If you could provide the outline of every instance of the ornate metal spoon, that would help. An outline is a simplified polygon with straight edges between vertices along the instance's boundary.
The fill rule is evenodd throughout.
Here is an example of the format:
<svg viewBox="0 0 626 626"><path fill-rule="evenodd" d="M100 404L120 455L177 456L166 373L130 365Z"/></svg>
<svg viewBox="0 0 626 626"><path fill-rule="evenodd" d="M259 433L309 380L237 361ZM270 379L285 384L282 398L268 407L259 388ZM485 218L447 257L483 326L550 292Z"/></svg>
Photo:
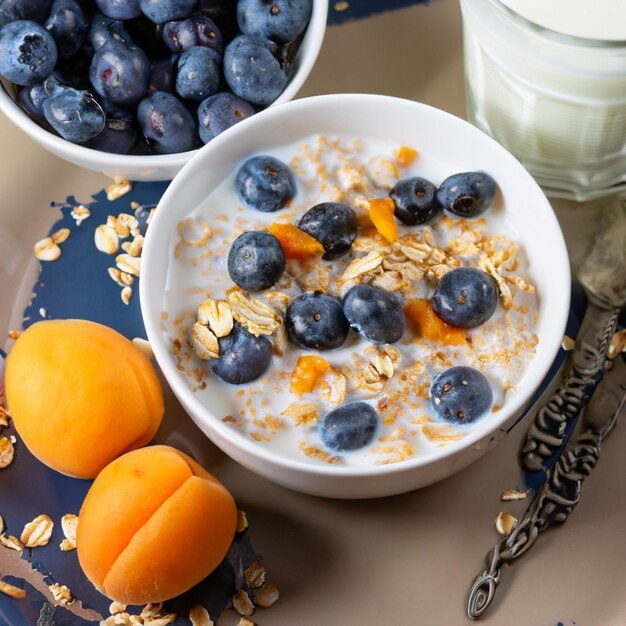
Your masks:
<svg viewBox="0 0 626 626"><path fill-rule="evenodd" d="M528 431L521 453L523 469L533 472L540 471L563 443L568 424L576 420L602 377L609 342L615 330L620 307L626 302L626 200L617 200L600 212L595 232L591 233L589 248L584 256L577 275L588 296L589 304L577 338L575 350L571 358L571 363L562 383L545 406L538 411Z"/></svg>
<svg viewBox="0 0 626 626"><path fill-rule="evenodd" d="M539 534L555 524L565 522L580 499L582 482L591 472L598 460L602 442L612 428L625 405L626 397L626 357L618 355L591 400L582 419L581 428L574 442L570 441L554 466L549 470L547 480L513 531L494 546L485 559L486 568L475 580L470 589L467 604L467 616L477 620L491 605L500 579L502 567L517 559L534 544Z"/></svg>

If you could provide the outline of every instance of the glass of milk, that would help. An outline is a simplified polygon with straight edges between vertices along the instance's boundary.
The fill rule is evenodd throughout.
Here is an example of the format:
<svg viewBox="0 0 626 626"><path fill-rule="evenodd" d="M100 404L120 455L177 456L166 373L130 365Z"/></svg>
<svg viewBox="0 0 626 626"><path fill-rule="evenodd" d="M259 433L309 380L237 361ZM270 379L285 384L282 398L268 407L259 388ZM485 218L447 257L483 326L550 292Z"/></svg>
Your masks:
<svg viewBox="0 0 626 626"><path fill-rule="evenodd" d="M550 196L584 201L614 194L626 188L626 0L469 0L461 0L468 119L493 137L520 160Z"/></svg>

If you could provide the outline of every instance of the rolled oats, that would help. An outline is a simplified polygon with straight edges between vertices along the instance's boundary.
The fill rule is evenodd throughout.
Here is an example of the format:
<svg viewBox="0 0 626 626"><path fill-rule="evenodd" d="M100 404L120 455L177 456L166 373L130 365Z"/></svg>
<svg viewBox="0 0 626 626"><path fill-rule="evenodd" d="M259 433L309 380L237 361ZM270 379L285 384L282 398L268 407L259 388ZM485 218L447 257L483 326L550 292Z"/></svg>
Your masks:
<svg viewBox="0 0 626 626"><path fill-rule="evenodd" d="M117 267L122 271L135 276L138 277L140 276L141 264L141 258L132 256L126 253L123 253L118 255L115 259Z"/></svg>
<svg viewBox="0 0 626 626"><path fill-rule="evenodd" d="M500 512L495 521L496 528L500 534L505 535L509 535L513 530L517 524L517 520L514 516L507 512Z"/></svg>
<svg viewBox="0 0 626 626"><path fill-rule="evenodd" d="M121 290L120 295L122 301L125 305L129 305L131 299L133 294L133 290L130 286L126 286Z"/></svg>
<svg viewBox="0 0 626 626"><path fill-rule="evenodd" d="M626 329L622 329L614 334L612 338L609 346L607 355L610 360L614 359L622 352L626 351Z"/></svg>
<svg viewBox="0 0 626 626"><path fill-rule="evenodd" d="M2 533L0 536L0 544L9 549L17 551L22 551L24 547L20 540L13 536Z"/></svg>
<svg viewBox="0 0 626 626"><path fill-rule="evenodd" d="M350 281L365 275L370 274L378 270L383 262L384 254L378 250L373 250L364 257L356 259L350 263L339 280L341 282L345 282Z"/></svg>
<svg viewBox="0 0 626 626"><path fill-rule="evenodd" d="M63 551L69 551L76 548L76 534L78 521L78 517L73 514L65 514L60 521L65 538L61 543L59 548Z"/></svg>
<svg viewBox="0 0 626 626"><path fill-rule="evenodd" d="M76 221L77 227L86 219L90 217L91 213L90 209L82 205L78 205L80 206L73 207L71 211L71 217Z"/></svg>
<svg viewBox="0 0 626 626"><path fill-rule="evenodd" d="M116 282L119 286L123 287L132 285L135 279L132 275L122 271L119 268L109 267L107 270L109 275L112 280Z"/></svg>
<svg viewBox="0 0 626 626"><path fill-rule="evenodd" d="M261 587L265 583L266 575L265 569L261 563L257 561L255 561L244 570L244 581L247 587L256 589Z"/></svg>
<svg viewBox="0 0 626 626"><path fill-rule="evenodd" d="M47 237L34 244L34 252L37 259L41 261L53 261L58 259L61 255L61 248L55 243L51 237Z"/></svg>
<svg viewBox="0 0 626 626"><path fill-rule="evenodd" d="M71 232L69 228L62 228L51 234L53 235L49 236L56 245L60 244L67 240L70 236Z"/></svg>
<svg viewBox="0 0 626 626"><path fill-rule="evenodd" d="M274 604L279 598L279 592L277 588L272 584L268 584L256 592L254 598L254 603L259 607L263 608L267 608Z"/></svg>
<svg viewBox="0 0 626 626"><path fill-rule="evenodd" d="M248 331L256 336L262 335L271 335L277 330L281 323L281 319L274 309L268 306L256 299L246 297L241 290L232 290L227 297L234 319L244 326Z"/></svg>
<svg viewBox="0 0 626 626"><path fill-rule="evenodd" d="M131 191L132 187L132 182L121 177L115 177L114 182L106 187L106 192L107 200L112 201L116 200Z"/></svg>
<svg viewBox="0 0 626 626"><path fill-rule="evenodd" d="M331 404L339 404L343 402L346 396L347 382L345 375L333 367L329 367L316 384L314 388L314 392L319 395L322 400Z"/></svg>
<svg viewBox="0 0 626 626"><path fill-rule="evenodd" d="M207 299L198 306L197 315L197 320L202 324L208 326L211 331L219 338L229 335L233 327L233 314L228 302L221 300L217 300Z"/></svg>
<svg viewBox="0 0 626 626"><path fill-rule="evenodd" d="M149 342L145 339L138 337L134 337L131 342L137 347L149 358L153 358L154 354L151 346Z"/></svg>
<svg viewBox="0 0 626 626"><path fill-rule="evenodd" d="M14 447L12 442L10 438L6 437L0 437L0 469L3 469L9 466L13 460L14 456Z"/></svg>
<svg viewBox="0 0 626 626"><path fill-rule="evenodd" d="M0 592L6 595L15 599L22 599L26 597L26 593L25 590L10 584L0 579Z"/></svg>
<svg viewBox="0 0 626 626"><path fill-rule="evenodd" d="M62 605L67 605L74 601L74 598L72 597L70 589L66 586L58 583L54 583L51 585L49 585L49 589L55 601Z"/></svg>
<svg viewBox="0 0 626 626"><path fill-rule="evenodd" d="M216 336L210 329L199 322L193 324L191 331L191 344L197 357L203 360L207 360L211 358L219 358L219 344Z"/></svg>
<svg viewBox="0 0 626 626"><path fill-rule="evenodd" d="M233 596L232 599L233 608L241 615L246 616L250 616L254 614L255 608L253 603L246 591L242 589L238 589Z"/></svg>
<svg viewBox="0 0 626 626"><path fill-rule="evenodd" d="M314 402L306 401L297 401L289 405L281 414L292 419L293 419L296 426L308 425L317 422L319 415L319 411L317 406Z"/></svg>
<svg viewBox="0 0 626 626"><path fill-rule="evenodd" d="M238 509L237 514L237 519L236 532L242 532L248 529L248 522L246 512Z"/></svg>
<svg viewBox="0 0 626 626"><path fill-rule="evenodd" d="M47 545L51 536L54 524L52 520L49 516L43 514L38 516L32 521L26 524L22 532L20 539L25 546L30 548Z"/></svg>
<svg viewBox="0 0 626 626"><path fill-rule="evenodd" d="M95 247L100 251L110 255L116 254L119 249L119 239L114 229L110 226L106 224L101 224L95 229L94 236Z"/></svg>
<svg viewBox="0 0 626 626"><path fill-rule="evenodd" d="M527 490L522 491L513 489L511 490L505 490L501 492L500 497L500 501L515 501L524 499L528 497L531 491Z"/></svg>
<svg viewBox="0 0 626 626"><path fill-rule="evenodd" d="M257 626L257 623L249 619L248 617L242 616L239 621L237 625L238 626Z"/></svg>
<svg viewBox="0 0 626 626"><path fill-rule="evenodd" d="M126 610L127 605L121 603L116 601L114 601L110 604L109 609L109 613L112 615L116 615L114 614L125 612Z"/></svg>
<svg viewBox="0 0 626 626"><path fill-rule="evenodd" d="M214 626L214 622L212 621L208 612L203 606L199 605L195 605L189 612L189 618L191 622L191 626Z"/></svg>

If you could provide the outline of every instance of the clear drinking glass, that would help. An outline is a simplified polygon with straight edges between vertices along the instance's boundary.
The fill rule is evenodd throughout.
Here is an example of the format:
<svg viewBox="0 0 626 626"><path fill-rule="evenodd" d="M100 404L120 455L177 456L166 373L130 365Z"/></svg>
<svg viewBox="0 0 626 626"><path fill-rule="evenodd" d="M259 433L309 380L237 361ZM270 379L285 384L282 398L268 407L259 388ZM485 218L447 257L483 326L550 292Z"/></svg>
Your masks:
<svg viewBox="0 0 626 626"><path fill-rule="evenodd" d="M464 57L468 119L497 140L520 160L549 196L581 200L604 197L626 189L626 41L604 41L568 35L545 28L523 17L497 0L461 0L464 40Z"/></svg>

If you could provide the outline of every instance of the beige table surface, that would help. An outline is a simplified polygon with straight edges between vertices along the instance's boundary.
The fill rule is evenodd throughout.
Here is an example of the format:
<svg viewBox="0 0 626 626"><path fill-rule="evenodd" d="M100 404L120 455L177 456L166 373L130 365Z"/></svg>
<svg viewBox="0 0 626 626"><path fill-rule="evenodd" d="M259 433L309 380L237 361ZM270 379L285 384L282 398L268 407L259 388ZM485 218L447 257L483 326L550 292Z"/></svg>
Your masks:
<svg viewBox="0 0 626 626"><path fill-rule="evenodd" d="M493 520L502 509L520 514L527 503L500 503L500 490L520 486L516 456L524 428L517 428L491 452L463 472L436 485L406 495L371 501L332 501L306 496L278 487L240 467L216 450L194 427L170 394L166 422L159 439L175 444L181 440L172 424L183 424L187 435L197 442L191 451L230 488L252 522L254 543L264 555L270 578L281 589L281 600L270 609L258 611L254 619L262 626L363 626L386 625L455 626L471 623L464 615L468 585L481 568L485 552L499 539ZM537 545L512 568L505 570L495 605L483 622L492 626L626 626L626 454L626 427L621 423L607 442L598 467L586 482L582 502L566 525L541 537ZM464 116L464 102L460 13L456 0L437 0L427 7L419 6L329 28L318 62L300 96L338 92L382 93L415 99ZM32 244L43 236L58 214L48 204L72 194L85 201L107 181L104 177L80 169L46 153L0 115L0 332L16 325L32 284ZM584 244L587 225L593 222L595 208L558 201L555 205L573 260ZM228 615L220 624L236 624L236 616Z"/></svg>

